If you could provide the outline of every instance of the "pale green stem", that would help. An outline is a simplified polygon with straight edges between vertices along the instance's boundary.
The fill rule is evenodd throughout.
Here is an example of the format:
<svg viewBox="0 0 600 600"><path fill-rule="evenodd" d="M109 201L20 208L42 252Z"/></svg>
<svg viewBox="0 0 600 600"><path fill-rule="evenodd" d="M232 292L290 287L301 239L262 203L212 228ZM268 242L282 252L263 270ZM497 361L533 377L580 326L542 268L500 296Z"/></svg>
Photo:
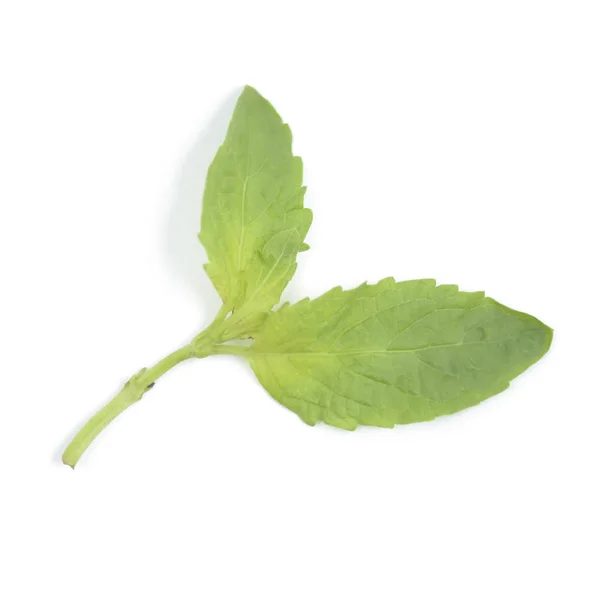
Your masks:
<svg viewBox="0 0 600 600"><path fill-rule="evenodd" d="M216 355L230 355L243 356L248 357L251 353L247 347L232 345L217 345L213 346L211 350L211 354Z"/></svg>
<svg viewBox="0 0 600 600"><path fill-rule="evenodd" d="M155 381L173 367L183 361L193 356L191 346L186 346L169 355L160 361L150 369L144 369L130 379L119 393L87 422L77 434L65 450L62 457L63 463L74 468L81 456L93 441L101 432L108 425L127 408L141 399L145 392L152 388Z"/></svg>
<svg viewBox="0 0 600 600"><path fill-rule="evenodd" d="M221 328L224 321L230 311L228 307L223 306L209 327L201 333L189 344L167 356L149 369L143 369L129 380L118 394L89 420L76 435L65 450L62 457L63 463L74 468L81 456L99 434L120 414L130 406L140 400L146 391L152 388L156 380L182 361L193 357L202 358L211 354L214 344L220 342Z"/></svg>

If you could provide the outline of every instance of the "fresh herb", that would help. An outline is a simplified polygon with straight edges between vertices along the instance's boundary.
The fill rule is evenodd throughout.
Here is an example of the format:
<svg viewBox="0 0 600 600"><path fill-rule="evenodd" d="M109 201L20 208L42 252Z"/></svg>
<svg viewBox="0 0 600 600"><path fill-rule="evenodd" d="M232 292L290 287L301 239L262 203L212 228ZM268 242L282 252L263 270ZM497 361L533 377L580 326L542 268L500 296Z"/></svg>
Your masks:
<svg viewBox="0 0 600 600"><path fill-rule="evenodd" d="M238 100L227 134L207 174L200 238L208 254L207 272L224 304L211 324L186 346L133 376L119 393L80 430L63 454L64 463L73 467L93 440L117 415L142 398L160 376L184 360L218 354L232 354L246 357L262 385L274 398L312 425L320 421L352 431L360 424L386 427L431 419L469 407L507 388L510 381L546 354L552 340L552 330L534 317L510 309L479 293L460 292L455 285L437 285L431 279L397 282L391 278L345 291L338 287L317 298L273 309L296 269L297 254L309 248L304 242L313 213L303 206L302 160L292 155L292 134L271 105L252 88L246 87ZM250 346L228 342L252 338Z"/></svg>

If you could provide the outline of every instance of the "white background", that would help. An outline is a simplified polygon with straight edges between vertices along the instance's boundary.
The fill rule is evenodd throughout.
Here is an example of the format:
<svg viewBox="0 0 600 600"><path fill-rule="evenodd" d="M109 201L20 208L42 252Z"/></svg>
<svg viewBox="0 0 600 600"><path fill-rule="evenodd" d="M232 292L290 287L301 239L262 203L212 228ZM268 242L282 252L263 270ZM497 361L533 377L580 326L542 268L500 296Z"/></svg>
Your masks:
<svg viewBox="0 0 600 600"><path fill-rule="evenodd" d="M0 466L0 597L8 599L338 599L599 599L599 528L598 255L598 204L600 196L600 6L596 1L350 2L228 2L28 1L0 2L0 255L2 260ZM206 255L196 239L205 171L224 134L237 94L247 82L264 94L293 127L296 153L303 157L314 223L295 279L283 296L289 300L318 295L337 283L347 287L393 275L399 279L430 277L471 290L481 289L507 305L533 314L556 329L552 351L502 394L458 415L390 431L365 428L351 434L320 425L311 429L265 394L242 359L219 357L182 364L104 432L74 471L60 464L60 455L70 437L133 373L187 342L217 312L218 299L201 267Z"/></svg>

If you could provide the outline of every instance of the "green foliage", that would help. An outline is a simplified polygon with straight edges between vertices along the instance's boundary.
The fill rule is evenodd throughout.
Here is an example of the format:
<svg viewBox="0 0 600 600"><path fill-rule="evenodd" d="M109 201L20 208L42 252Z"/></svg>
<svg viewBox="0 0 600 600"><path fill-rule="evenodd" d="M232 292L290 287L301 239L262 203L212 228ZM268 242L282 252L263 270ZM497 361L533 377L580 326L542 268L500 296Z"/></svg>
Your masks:
<svg viewBox="0 0 600 600"><path fill-rule="evenodd" d="M396 424L427 420L471 406L505 389L510 381L539 359L549 349L552 331L534 317L511 310L478 293L466 293L451 285L436 286L433 280L397 282L390 278L373 285L363 285L347 292L337 287L314 301L304 300L293 306L286 305L270 315L248 353L252 367L260 381L273 397L296 413L311 426L318 421L353 430L359 424L390 427Z"/></svg>
<svg viewBox="0 0 600 600"><path fill-rule="evenodd" d="M235 354L247 357L260 382L272 396L312 426L319 421L350 430L360 424L389 427L396 424L427 420L471 406L507 388L510 381L542 357L551 344L552 330L533 317L510 309L479 293L466 293L451 285L436 286L433 280L397 282L390 278L348 291L336 287L319 298L272 310L295 271L297 254L309 247L304 242L313 214L303 206L302 161L292 154L290 131L270 104L252 88L246 87L238 100L228 131L207 175L200 238L208 254L207 272L224 303L212 324L182 348L131 378L118 395L86 423L64 452L62 461L73 467L98 434L122 411L141 399L159 377L184 359L220 354ZM254 343L246 347L225 343L251 337Z"/></svg>
<svg viewBox="0 0 600 600"><path fill-rule="evenodd" d="M268 311L279 301L282 292L296 270L296 254L306 248L303 242L312 220L312 212L302 207L305 189L302 185L302 160L292 155L290 130L270 104L251 87L246 87L238 99L225 140L208 171L204 198L200 239L207 251L209 261L205 268L225 304L231 309L248 317Z"/></svg>

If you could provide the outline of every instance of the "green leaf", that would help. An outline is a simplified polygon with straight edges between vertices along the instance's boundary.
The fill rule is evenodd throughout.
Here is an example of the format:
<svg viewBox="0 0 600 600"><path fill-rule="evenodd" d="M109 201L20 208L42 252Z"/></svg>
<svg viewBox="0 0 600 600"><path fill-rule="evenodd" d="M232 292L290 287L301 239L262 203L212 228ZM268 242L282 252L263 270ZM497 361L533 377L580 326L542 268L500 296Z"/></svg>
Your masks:
<svg viewBox="0 0 600 600"><path fill-rule="evenodd" d="M208 171L204 196L200 239L206 249L209 261L205 268L225 304L237 312L236 323L243 317L255 321L278 302L284 289L296 270L296 254L308 247L303 242L312 220L312 212L302 207L305 189L302 185L302 160L292 155L292 139L289 127L284 124L272 105L251 87L246 87L238 99L225 139Z"/></svg>
<svg viewBox="0 0 600 600"><path fill-rule="evenodd" d="M269 316L246 354L260 382L273 397L312 425L319 421L350 430L361 424L388 427L398 424L428 420L469 407L507 388L510 381L542 357L551 344L552 330L532 316L512 310L485 296L482 292L466 293L451 285L436 286L434 279L397 282L390 278L373 285L363 285L347 292L337 287L315 300L306 299L292 306L286 305Z"/></svg>

